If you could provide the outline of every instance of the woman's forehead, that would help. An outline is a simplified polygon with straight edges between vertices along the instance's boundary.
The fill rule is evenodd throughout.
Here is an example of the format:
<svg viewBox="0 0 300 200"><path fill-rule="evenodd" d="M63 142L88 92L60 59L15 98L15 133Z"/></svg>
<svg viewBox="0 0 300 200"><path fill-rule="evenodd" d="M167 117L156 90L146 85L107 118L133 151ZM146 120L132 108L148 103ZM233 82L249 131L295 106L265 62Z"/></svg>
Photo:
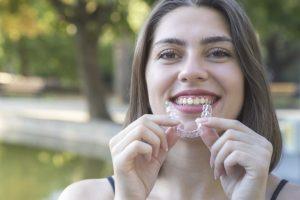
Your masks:
<svg viewBox="0 0 300 200"><path fill-rule="evenodd" d="M154 44L161 40L168 38L177 38L181 40L195 42L200 40L204 38L208 38L218 36L226 37L231 39L229 28L223 15L214 9L203 6L201 7L181 7L174 10L165 15L160 21L154 34Z"/></svg>

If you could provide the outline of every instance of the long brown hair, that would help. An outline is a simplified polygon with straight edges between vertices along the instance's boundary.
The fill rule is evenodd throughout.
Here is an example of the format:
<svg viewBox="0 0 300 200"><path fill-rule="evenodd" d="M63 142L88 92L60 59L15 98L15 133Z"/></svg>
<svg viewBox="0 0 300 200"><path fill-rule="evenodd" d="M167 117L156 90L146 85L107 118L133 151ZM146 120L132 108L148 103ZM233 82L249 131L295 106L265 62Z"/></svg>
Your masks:
<svg viewBox="0 0 300 200"><path fill-rule="evenodd" d="M276 166L280 159L282 148L282 140L278 123L271 97L266 75L265 69L262 63L262 58L257 38L255 32L251 23L244 11L234 0L162 0L157 3L150 14L139 34L133 59L129 107L124 124L126 126L133 121L145 114L152 114L149 103L147 87L145 79L145 73L149 52L152 46L153 36L158 24L163 16L177 8L184 6L196 6L194 7L204 6L215 9L224 16L228 24L235 49L241 69L245 78L245 96L243 106L238 119L240 121L247 126L263 136L271 142L273 146L273 153L269 171L271 172Z"/></svg>

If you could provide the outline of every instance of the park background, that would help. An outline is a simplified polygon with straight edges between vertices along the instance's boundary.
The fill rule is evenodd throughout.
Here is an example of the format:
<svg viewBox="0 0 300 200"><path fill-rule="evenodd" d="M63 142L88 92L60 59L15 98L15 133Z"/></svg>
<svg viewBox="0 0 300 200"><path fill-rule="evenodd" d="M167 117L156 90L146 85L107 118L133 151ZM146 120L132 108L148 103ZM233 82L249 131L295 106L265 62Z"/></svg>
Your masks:
<svg viewBox="0 0 300 200"><path fill-rule="evenodd" d="M110 138L119 131L127 109L132 57L135 40L138 32L154 1L150 0L0 0L0 199L15 200L27 199L34 200L49 200L56 199L60 193L68 184L82 179L106 177L112 174L111 158L107 144ZM300 183L300 34L300 0L239 0L249 15L256 29L258 37L262 44L264 62L267 67L272 95L284 140L284 150L282 161L275 171L276 174L293 182Z"/></svg>

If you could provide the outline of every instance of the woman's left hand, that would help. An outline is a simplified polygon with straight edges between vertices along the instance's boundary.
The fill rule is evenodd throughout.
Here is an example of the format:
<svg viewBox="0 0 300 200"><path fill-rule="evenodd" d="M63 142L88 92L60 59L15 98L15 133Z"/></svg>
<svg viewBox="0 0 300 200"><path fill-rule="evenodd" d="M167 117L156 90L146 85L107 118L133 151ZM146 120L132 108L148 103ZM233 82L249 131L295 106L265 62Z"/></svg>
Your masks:
<svg viewBox="0 0 300 200"><path fill-rule="evenodd" d="M214 117L206 118L207 122L202 122L203 130L201 137L203 141L209 149L211 153L210 163L214 171L214 174L216 179L220 178L221 184L228 198L232 200L240 199L244 200L257 199L255 200L265 199L266 187L269 172L269 168L273 149L271 143L265 138L252 130L237 120L232 120ZM220 132L224 132L220 137L217 133L216 130Z"/></svg>

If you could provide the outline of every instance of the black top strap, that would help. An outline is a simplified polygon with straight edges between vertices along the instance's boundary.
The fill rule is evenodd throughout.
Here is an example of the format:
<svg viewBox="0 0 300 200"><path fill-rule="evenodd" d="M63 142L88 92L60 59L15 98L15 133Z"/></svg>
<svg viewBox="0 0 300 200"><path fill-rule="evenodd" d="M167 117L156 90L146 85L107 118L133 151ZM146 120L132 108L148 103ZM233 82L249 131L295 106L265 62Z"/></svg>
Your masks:
<svg viewBox="0 0 300 200"><path fill-rule="evenodd" d="M112 176L111 176L107 177L107 178L109 182L112 187L114 194L115 192L115 187L114 180Z"/></svg>
<svg viewBox="0 0 300 200"><path fill-rule="evenodd" d="M271 198L271 200L276 200L280 192L285 185L288 181L284 179L282 179L275 190ZM115 187L114 180L112 176L111 176L107 177L107 178L109 182L112 187L114 194L115 192Z"/></svg>
<svg viewBox="0 0 300 200"><path fill-rule="evenodd" d="M275 190L271 198L271 200L276 200L277 198L277 197L282 189L288 181L284 179L282 179Z"/></svg>

